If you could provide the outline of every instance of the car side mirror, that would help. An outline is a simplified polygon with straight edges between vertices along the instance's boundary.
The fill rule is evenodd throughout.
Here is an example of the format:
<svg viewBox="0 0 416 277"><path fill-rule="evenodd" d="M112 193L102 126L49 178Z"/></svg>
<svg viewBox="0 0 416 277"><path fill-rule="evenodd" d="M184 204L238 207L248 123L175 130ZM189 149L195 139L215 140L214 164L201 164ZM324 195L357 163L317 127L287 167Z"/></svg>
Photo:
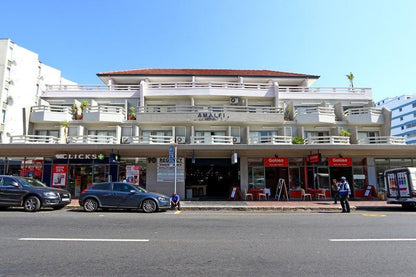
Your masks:
<svg viewBox="0 0 416 277"><path fill-rule="evenodd" d="M14 181L13 183L12 181L12 186L17 187L19 187L19 184L18 183Z"/></svg>
<svg viewBox="0 0 416 277"><path fill-rule="evenodd" d="M137 191L135 190L130 190L130 193L135 194L133 193L137 193Z"/></svg>

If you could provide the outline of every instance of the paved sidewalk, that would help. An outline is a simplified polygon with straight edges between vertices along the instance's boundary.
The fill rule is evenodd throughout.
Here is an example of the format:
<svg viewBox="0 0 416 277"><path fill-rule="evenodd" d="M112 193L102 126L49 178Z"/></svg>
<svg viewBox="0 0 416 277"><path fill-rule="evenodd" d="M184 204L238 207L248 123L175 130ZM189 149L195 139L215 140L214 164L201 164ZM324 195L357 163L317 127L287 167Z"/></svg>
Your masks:
<svg viewBox="0 0 416 277"><path fill-rule="evenodd" d="M222 210L235 211L341 211L341 207L340 203L334 204L332 200L310 201L276 201L271 200L267 201L181 201L182 210L187 211L218 211ZM385 201L350 201L351 210L385 210L393 208L401 208L401 205L387 205ZM70 205L67 206L68 209L81 209L77 199L73 199Z"/></svg>

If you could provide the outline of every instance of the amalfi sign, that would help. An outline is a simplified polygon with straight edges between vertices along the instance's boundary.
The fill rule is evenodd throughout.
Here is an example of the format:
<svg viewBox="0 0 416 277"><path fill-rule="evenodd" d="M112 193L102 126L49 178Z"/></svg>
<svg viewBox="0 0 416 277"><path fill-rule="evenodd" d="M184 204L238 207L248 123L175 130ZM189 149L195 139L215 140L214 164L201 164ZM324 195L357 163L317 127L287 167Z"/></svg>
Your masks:
<svg viewBox="0 0 416 277"><path fill-rule="evenodd" d="M227 117L226 114L222 112L199 112L197 117L199 121L217 121L224 120L228 119L228 115Z"/></svg>

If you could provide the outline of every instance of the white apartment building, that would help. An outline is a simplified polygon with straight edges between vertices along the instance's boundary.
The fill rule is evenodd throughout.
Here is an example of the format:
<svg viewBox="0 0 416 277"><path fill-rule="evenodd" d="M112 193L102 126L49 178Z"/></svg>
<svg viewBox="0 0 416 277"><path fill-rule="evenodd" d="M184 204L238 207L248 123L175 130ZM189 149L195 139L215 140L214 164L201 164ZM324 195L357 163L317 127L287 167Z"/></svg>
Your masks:
<svg viewBox="0 0 416 277"><path fill-rule="evenodd" d="M11 137L15 137L16 141L17 136L28 135L30 108L38 105L41 93L45 90L46 84L50 83L57 84L76 84L61 77L61 71L46 65L39 61L39 55L18 45L9 39L0 39L0 100L1 106L0 129L0 138L2 142L9 142Z"/></svg>
<svg viewBox="0 0 416 277"><path fill-rule="evenodd" d="M382 100L376 103L376 107L384 107L390 109L392 113L391 126L391 134L395 136L401 136L405 137L407 144L416 144L416 95L402 95L397 97L387 98Z"/></svg>
<svg viewBox="0 0 416 277"><path fill-rule="evenodd" d="M91 183L117 179L124 174L129 180L153 191L170 194L175 190L185 199L202 199L209 198L228 199L232 190L236 187L243 192L251 191L257 196L259 190L267 189L273 199L276 195L277 186L282 183L286 186L290 199L301 199L304 192L311 193L313 197L328 198L331 179L346 176L352 186L354 199L362 199L368 185L373 185L376 192L384 190L383 173L385 169L401 166L416 166L416 146L406 145L403 137L390 136L391 113L389 109L374 107L371 88L312 87L319 76L267 70L177 69L139 69L97 73L104 85L81 85L51 84L42 92L39 103L31 107L27 135L0 145L0 172L28 175L39 178L49 185L66 187L75 197ZM169 153L172 145L177 151L176 169Z"/></svg>

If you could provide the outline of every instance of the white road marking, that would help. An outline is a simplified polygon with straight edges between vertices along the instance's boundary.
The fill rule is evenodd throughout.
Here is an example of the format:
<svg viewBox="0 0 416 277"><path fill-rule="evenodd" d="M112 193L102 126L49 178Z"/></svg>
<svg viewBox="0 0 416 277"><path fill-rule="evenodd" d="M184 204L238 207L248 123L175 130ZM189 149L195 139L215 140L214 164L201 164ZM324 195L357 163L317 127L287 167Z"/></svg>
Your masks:
<svg viewBox="0 0 416 277"><path fill-rule="evenodd" d="M93 242L147 242L150 240L146 239L91 239L73 238L19 238L19 241L74 241Z"/></svg>
<svg viewBox="0 0 416 277"><path fill-rule="evenodd" d="M329 239L329 241L336 242L370 242L387 241L416 241L416 238L387 238L383 239Z"/></svg>

